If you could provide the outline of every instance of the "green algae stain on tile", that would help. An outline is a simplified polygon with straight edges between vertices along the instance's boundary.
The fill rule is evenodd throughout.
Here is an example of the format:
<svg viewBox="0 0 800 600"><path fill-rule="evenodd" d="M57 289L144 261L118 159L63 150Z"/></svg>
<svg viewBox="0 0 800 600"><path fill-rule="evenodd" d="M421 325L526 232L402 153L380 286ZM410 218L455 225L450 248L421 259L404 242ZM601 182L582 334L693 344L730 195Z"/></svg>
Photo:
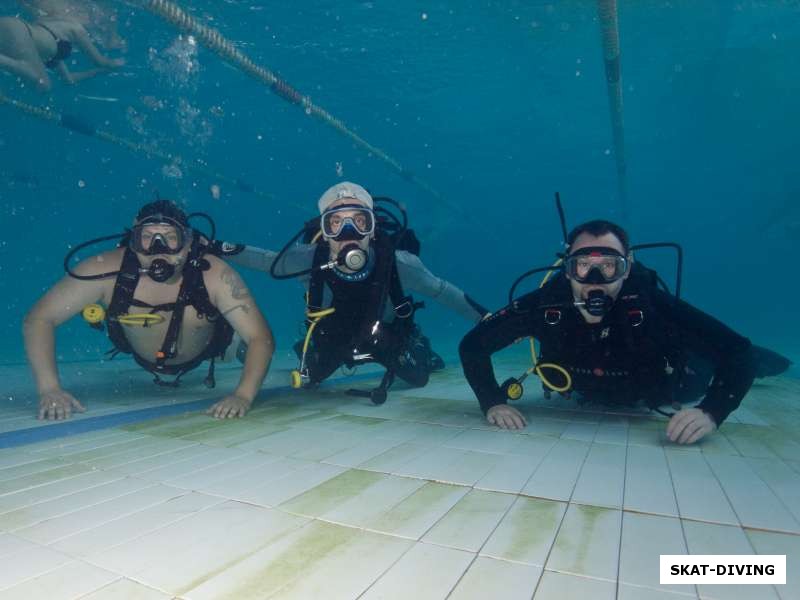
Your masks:
<svg viewBox="0 0 800 600"><path fill-rule="evenodd" d="M327 557L339 551L363 533L358 530L315 521L303 529L297 538L266 564L262 570L243 581L228 592L218 597L239 600L246 598L265 598L307 574L313 572L316 566Z"/></svg>
<svg viewBox="0 0 800 600"><path fill-rule="evenodd" d="M356 415L340 414L336 419L331 421L334 425L338 423L346 423L368 427L385 423L386 419L371 417L358 416Z"/></svg>
<svg viewBox="0 0 800 600"><path fill-rule="evenodd" d="M182 437L182 439L189 441L194 441L206 444L220 446L233 446L264 437L285 430L284 428L275 426L270 426L259 423L252 423L228 421L228 427L218 427L210 429L204 429Z"/></svg>
<svg viewBox="0 0 800 600"><path fill-rule="evenodd" d="M294 513L313 516L319 516L358 495L385 478L385 476L377 473L355 469L351 469L280 505L280 509Z"/></svg>
<svg viewBox="0 0 800 600"><path fill-rule="evenodd" d="M85 473L93 470L90 466L78 464L69 464L64 466L2 482L0 482L0 495L2 495L29 488L43 485Z"/></svg>
<svg viewBox="0 0 800 600"><path fill-rule="evenodd" d="M501 550L499 555L504 559L522 562L536 561L535 564L542 564L557 530L565 509L565 504L554 501L525 498L520 497L517 503L501 525L502 529L511 528L511 534L505 547Z"/></svg>
<svg viewBox="0 0 800 600"><path fill-rule="evenodd" d="M563 529L556 540L554 549L570 557L565 566L572 572L579 574L587 574L586 560L590 549L598 543L595 537L599 522L603 518L613 514L613 510L594 506L573 504L571 508L573 516L568 532ZM605 541L606 546L612 543L617 544L617 539Z"/></svg>
<svg viewBox="0 0 800 600"><path fill-rule="evenodd" d="M443 514L456 502L458 498L466 494L469 488L458 486L429 482L418 489L412 494L391 508L368 524L367 528L377 531L418 538Z"/></svg>

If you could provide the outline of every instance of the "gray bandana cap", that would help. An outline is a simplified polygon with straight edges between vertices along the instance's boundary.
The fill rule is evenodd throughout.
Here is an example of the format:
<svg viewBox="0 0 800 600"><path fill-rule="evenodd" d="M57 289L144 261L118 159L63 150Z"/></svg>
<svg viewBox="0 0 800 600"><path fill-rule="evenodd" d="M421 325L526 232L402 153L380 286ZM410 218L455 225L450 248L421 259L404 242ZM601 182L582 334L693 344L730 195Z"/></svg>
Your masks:
<svg viewBox="0 0 800 600"><path fill-rule="evenodd" d="M320 214L324 212L334 203L340 200L354 200L373 210L374 204L372 197L366 189L357 184L349 182L340 182L326 190L319 199L318 204Z"/></svg>

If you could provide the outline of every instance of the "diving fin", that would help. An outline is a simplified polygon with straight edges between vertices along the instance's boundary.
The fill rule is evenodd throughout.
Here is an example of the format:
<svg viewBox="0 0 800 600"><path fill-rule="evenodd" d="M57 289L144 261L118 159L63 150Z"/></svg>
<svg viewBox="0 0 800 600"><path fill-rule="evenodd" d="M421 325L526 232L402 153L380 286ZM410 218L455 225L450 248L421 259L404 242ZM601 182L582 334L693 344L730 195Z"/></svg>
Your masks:
<svg viewBox="0 0 800 600"><path fill-rule="evenodd" d="M751 351L756 369L756 378L781 375L794 363L791 360L773 351L756 345L751 345Z"/></svg>

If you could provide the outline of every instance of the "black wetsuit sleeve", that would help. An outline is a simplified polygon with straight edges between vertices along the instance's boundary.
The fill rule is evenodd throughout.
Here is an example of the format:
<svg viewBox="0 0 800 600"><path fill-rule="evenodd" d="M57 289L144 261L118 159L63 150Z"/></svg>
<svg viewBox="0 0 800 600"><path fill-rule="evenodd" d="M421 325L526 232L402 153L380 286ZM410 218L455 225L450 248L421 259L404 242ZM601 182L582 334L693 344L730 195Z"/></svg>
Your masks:
<svg viewBox="0 0 800 600"><path fill-rule="evenodd" d="M677 340L683 347L710 361L714 367L714 375L705 396L698 406L712 417L718 426L738 407L751 386L755 375L756 367L751 348L750 340L740 335L718 320L683 301L674 302L674 298L658 290L653 297L659 311L676 327Z"/></svg>
<svg viewBox="0 0 800 600"><path fill-rule="evenodd" d="M517 310L506 307L486 317L473 328L463 339L459 347L460 358L465 376L476 395L484 414L493 406L506 403L506 398L496 380L490 356L520 339L535 335L530 307L535 306L537 293L535 292L519 299Z"/></svg>

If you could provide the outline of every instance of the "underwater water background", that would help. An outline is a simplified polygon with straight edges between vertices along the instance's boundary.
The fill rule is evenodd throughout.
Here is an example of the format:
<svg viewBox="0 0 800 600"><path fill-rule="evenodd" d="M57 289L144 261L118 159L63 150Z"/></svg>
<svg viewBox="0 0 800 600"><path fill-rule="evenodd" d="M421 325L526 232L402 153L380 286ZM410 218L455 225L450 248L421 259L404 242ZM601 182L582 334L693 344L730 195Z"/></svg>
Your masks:
<svg viewBox="0 0 800 600"><path fill-rule="evenodd" d="M267 67L439 190L443 200L406 181L321 122L291 106L205 48L196 46L155 16L124 2L107 2L117 13L120 32L127 39L126 66L117 73L69 87L58 81L52 95L42 95L1 73L0 92L32 104L47 105L123 137L149 144L248 183L268 197L247 193L214 179L196 175L179 162L166 163L32 118L0 105L0 301L0 363L23 362L22 317L38 296L63 274L62 261L69 246L128 227L139 206L158 194L215 217L219 238L277 250L315 213L318 196L341 178L404 202L423 246L422 259L428 267L494 310L504 304L509 286L521 271L551 263L562 239L552 193L560 191L570 225L593 218L621 219L597 10L595 1L342 2L310 0L298 4L209 0L182 3L197 18L221 32L257 63ZM672 240L685 249L683 297L763 345L800 360L796 314L800 283L794 266L800 232L800 183L797 165L800 84L795 63L800 50L800 1L630 1L619 5L629 215L625 221L635 243ZM279 352L288 353L302 319L303 303L299 284L271 281L266 274L241 270L275 332ZM418 318L439 352L451 358L470 324L430 302ZM98 360L110 343L76 318L58 330L58 355L65 360ZM675 270L672 254L661 251L638 255L673 285ZM0 15L18 14L17 3L3 0ZM216 183L222 190L218 200L208 190Z"/></svg>

